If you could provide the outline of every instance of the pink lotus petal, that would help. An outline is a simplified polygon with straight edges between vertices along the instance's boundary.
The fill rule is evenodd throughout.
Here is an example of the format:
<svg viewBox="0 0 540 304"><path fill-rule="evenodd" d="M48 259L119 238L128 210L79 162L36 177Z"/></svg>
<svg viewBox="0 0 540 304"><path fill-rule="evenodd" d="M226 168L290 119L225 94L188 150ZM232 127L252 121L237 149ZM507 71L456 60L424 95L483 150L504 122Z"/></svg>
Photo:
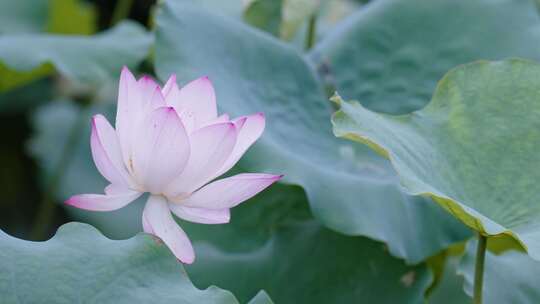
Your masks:
<svg viewBox="0 0 540 304"><path fill-rule="evenodd" d="M215 181L205 186L183 201L183 206L196 208L219 209L231 208L239 204L252 197L280 179L283 175L277 175L253 173L245 173Z"/></svg>
<svg viewBox="0 0 540 304"><path fill-rule="evenodd" d="M109 195L93 194L85 194L77 195L73 196L64 203L81 209L96 211L110 211L119 209L127 205L137 199L142 193L128 189L124 189L123 193L117 193Z"/></svg>
<svg viewBox="0 0 540 304"><path fill-rule="evenodd" d="M230 222L230 209L212 209L196 208L186 207L179 204L170 203L169 206L171 210L174 214L180 218L191 222L205 224L222 224Z"/></svg>
<svg viewBox="0 0 540 304"><path fill-rule="evenodd" d="M151 77L147 76L142 76L138 81L139 90L140 94L139 98L140 98L144 113L140 113L138 119L139 121L148 113L157 108L166 106L165 99L159 86Z"/></svg>
<svg viewBox="0 0 540 304"><path fill-rule="evenodd" d="M106 118L101 115L95 115L92 120L91 145L92 156L98 170L106 179L112 183L123 185L126 187L130 184L129 175L123 163L119 142L115 131L106 119Z"/></svg>
<svg viewBox="0 0 540 304"><path fill-rule="evenodd" d="M220 170L218 176L226 172L232 168L238 161L252 144L261 136L264 130L265 126L265 118L263 113L258 113L253 115L241 117L233 121L240 127L239 130L237 142L230 156L224 164Z"/></svg>
<svg viewBox="0 0 540 304"><path fill-rule="evenodd" d="M149 222L144 213L143 213L142 217L142 221L143 231L150 234L155 235L155 233L152 228L152 227Z"/></svg>
<svg viewBox="0 0 540 304"><path fill-rule="evenodd" d="M119 86L118 101L116 120L116 128L125 165L128 166L131 148L131 141L133 129L134 117L139 115L142 110L139 87L138 83L127 67L124 67L121 73Z"/></svg>
<svg viewBox="0 0 540 304"><path fill-rule="evenodd" d="M176 109L185 127L188 134L191 134L196 128L196 118L190 112L176 108L174 109ZM178 112L179 110L182 112Z"/></svg>
<svg viewBox="0 0 540 304"><path fill-rule="evenodd" d="M184 108L179 107L180 90L176 82L176 76L174 75L170 77L162 91L165 98L165 103L169 106L173 106L180 117L185 128L188 134L192 133L195 129L196 125L196 118L192 112Z"/></svg>
<svg viewBox="0 0 540 304"><path fill-rule="evenodd" d="M230 118L228 114L225 114L221 115L215 119L204 124L198 127L201 128L215 124L230 122ZM239 129L238 124L237 126L236 125L238 131Z"/></svg>
<svg viewBox="0 0 540 304"><path fill-rule="evenodd" d="M137 139L133 144L132 170L137 181L144 186L147 191L153 193L161 193L162 189L171 182L172 179L180 174L184 168L189 158L190 152L189 139L182 123L175 110L171 107L165 107L154 110L140 126Z"/></svg>
<svg viewBox="0 0 540 304"><path fill-rule="evenodd" d="M160 238L168 247L177 258L184 263L190 264L194 261L195 257L194 251L191 242L185 233L178 225L173 218L170 212L167 201L161 196L151 195L146 204L143 213L143 225L146 226L145 231L150 231L156 236Z"/></svg>
<svg viewBox="0 0 540 304"><path fill-rule="evenodd" d="M109 195L113 195L125 193L126 192L126 188L124 185L114 184L108 184L110 185L106 186L104 190L105 194Z"/></svg>
<svg viewBox="0 0 540 304"><path fill-rule="evenodd" d="M248 118L247 116L242 116L242 117L235 119L233 122L238 130L240 131L242 129Z"/></svg>
<svg viewBox="0 0 540 304"><path fill-rule="evenodd" d="M170 194L169 197L173 197L182 194L189 194L215 177L215 175L229 156L233 149L236 142L237 132L233 123L216 124L199 129L190 135L191 152L189 160L182 174L176 178L166 189L166 193Z"/></svg>
<svg viewBox="0 0 540 304"><path fill-rule="evenodd" d="M167 81L165 85L162 90L162 92L163 96L167 97L173 88L174 87L178 89L178 86L176 80L176 75L174 74L172 74Z"/></svg>
<svg viewBox="0 0 540 304"><path fill-rule="evenodd" d="M183 87L176 93L174 93L174 89L171 90L166 99L168 105L174 106L181 115L191 116L195 118L196 122L196 128L205 124L217 118L217 109L215 93L212 83L207 77L202 77L189 83Z"/></svg>
<svg viewBox="0 0 540 304"><path fill-rule="evenodd" d="M152 95L154 90L157 88L159 88L159 84L154 81L150 76L146 75L143 75L137 82L137 83L140 89L141 96L141 100L145 101L149 100L151 95ZM161 93L161 88L160 91Z"/></svg>

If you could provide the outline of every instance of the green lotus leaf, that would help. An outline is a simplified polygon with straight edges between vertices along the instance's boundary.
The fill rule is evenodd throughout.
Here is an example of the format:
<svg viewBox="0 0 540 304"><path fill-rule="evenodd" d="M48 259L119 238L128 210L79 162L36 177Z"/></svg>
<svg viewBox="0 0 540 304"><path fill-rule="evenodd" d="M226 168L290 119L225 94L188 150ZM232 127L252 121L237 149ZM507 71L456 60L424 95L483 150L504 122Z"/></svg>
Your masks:
<svg viewBox="0 0 540 304"><path fill-rule="evenodd" d="M236 298L229 292L213 286L203 290L197 289L190 281L182 266L167 248L147 234L140 234L128 240L116 241L107 239L91 226L79 223L70 223L61 227L53 238L45 242L30 242L14 238L0 231L0 274L0 291L3 303L181 303L190 304L195 303L238 304ZM256 303L265 303L261 295L261 301Z"/></svg>
<svg viewBox="0 0 540 304"><path fill-rule="evenodd" d="M274 303L269 296L264 290L261 290L255 297L248 302L248 304L274 304Z"/></svg>
<svg viewBox="0 0 540 304"><path fill-rule="evenodd" d="M540 21L532 0L378 0L370 2L340 25L314 48L310 55L322 72L324 79L346 99L360 100L365 107L371 110L394 114L404 114L423 107L429 100L438 80L449 70L457 65L483 59L492 60L499 60L511 57L523 57L540 61L540 53L537 47L531 46L531 41L540 41Z"/></svg>
<svg viewBox="0 0 540 304"><path fill-rule="evenodd" d="M401 183L411 195L430 196L442 207L469 227L490 238L488 244L491 249L498 251L512 247L524 249L535 259L540 259L540 194L537 190L537 182L540 178L540 172L537 168L540 163L540 94L540 65L534 62L520 59L511 59L492 63L484 61L461 66L449 72L439 83L431 102L424 108L411 114L396 116L372 112L356 102L342 102L338 96L334 99L341 103L341 109L333 118L335 135L363 142L381 154L389 158L400 177Z"/></svg>
<svg viewBox="0 0 540 304"><path fill-rule="evenodd" d="M425 293L434 278L425 263L410 267L401 260L391 256L384 245L366 238L345 236L327 229L312 217L304 191L299 186L287 186L278 184L273 186L250 201L233 209L231 223L224 225L201 225L185 223L181 224L194 241L197 254L197 262L185 267L196 286L204 287L215 284L232 291L242 301L247 301L262 287L277 303L361 303L423 303Z"/></svg>
<svg viewBox="0 0 540 304"><path fill-rule="evenodd" d="M54 70L66 77L77 81L96 85L107 81L116 80L122 65L134 66L144 59L148 53L152 37L140 26L134 23L126 21L107 31L93 36L81 36L42 34L4 35L0 36L0 91L9 89L26 83L38 77L50 74Z"/></svg>
<svg viewBox="0 0 540 304"><path fill-rule="evenodd" d="M5 0L0 3L0 34L4 34L9 33L14 34L19 33L38 32L43 30L46 28L48 13L48 0L23 0L11 1Z"/></svg>
<svg viewBox="0 0 540 304"><path fill-rule="evenodd" d="M306 191L314 216L329 228L350 235L362 235L386 242L391 253L414 263L422 260L452 243L468 237L470 233L440 208L423 198L416 198L403 193L388 162L368 149L333 137L329 120L333 109L323 91L323 86L305 58L292 47L269 35L240 22L199 8L190 1L168 1L160 8L157 17L155 62L157 75L164 81L172 73L176 73L181 84L206 74L213 81L221 111L236 116L262 111L267 117L266 130L262 137L242 159L242 166L252 172L273 172L285 174L285 182L302 186Z"/></svg>

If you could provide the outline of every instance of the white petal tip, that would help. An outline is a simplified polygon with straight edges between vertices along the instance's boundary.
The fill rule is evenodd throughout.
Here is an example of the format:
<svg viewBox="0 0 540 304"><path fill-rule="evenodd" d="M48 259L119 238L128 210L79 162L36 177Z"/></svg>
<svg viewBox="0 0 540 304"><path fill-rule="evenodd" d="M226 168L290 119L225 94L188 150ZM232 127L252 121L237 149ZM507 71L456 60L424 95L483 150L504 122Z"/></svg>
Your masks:
<svg viewBox="0 0 540 304"><path fill-rule="evenodd" d="M134 76L127 66L123 66L123 67L121 71L120 80L123 81L127 81L128 79L131 81L136 81L135 77Z"/></svg>
<svg viewBox="0 0 540 304"><path fill-rule="evenodd" d="M105 117L101 114L96 114L94 115L93 115L91 119L94 124L96 120L102 119Z"/></svg>
<svg viewBox="0 0 540 304"><path fill-rule="evenodd" d="M181 259L180 258L177 260L184 264L188 264L188 265L193 263L195 261L195 257L194 256L192 257L187 258L185 257Z"/></svg>
<svg viewBox="0 0 540 304"><path fill-rule="evenodd" d="M209 87L213 89L213 84L209 77L210 76L203 76L198 78L191 82L194 84L198 83L205 86Z"/></svg>
<svg viewBox="0 0 540 304"><path fill-rule="evenodd" d="M147 75L142 75L144 76L140 77L139 81L146 82L154 82L153 78L151 76Z"/></svg>
<svg viewBox="0 0 540 304"><path fill-rule="evenodd" d="M249 118L247 117L243 117L239 119L234 122L237 128L237 129L241 129L244 125L246 121Z"/></svg>
<svg viewBox="0 0 540 304"><path fill-rule="evenodd" d="M87 209L81 204L82 202L77 196L73 196L68 199L69 200L64 201L64 204L70 206L82 209Z"/></svg>
<svg viewBox="0 0 540 304"><path fill-rule="evenodd" d="M73 206L74 204L74 198L72 197L67 200L63 202L65 203L63 204Z"/></svg>

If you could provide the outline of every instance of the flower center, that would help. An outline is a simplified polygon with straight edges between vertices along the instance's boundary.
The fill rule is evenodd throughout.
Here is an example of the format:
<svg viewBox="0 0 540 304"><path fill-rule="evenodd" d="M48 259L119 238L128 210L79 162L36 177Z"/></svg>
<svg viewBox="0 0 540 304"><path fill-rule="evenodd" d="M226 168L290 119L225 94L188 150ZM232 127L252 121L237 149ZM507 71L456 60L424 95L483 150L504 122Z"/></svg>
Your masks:
<svg viewBox="0 0 540 304"><path fill-rule="evenodd" d="M189 193L181 192L183 193L176 194L173 196L169 196L168 198L169 202L171 202L175 204L180 204L191 195Z"/></svg>

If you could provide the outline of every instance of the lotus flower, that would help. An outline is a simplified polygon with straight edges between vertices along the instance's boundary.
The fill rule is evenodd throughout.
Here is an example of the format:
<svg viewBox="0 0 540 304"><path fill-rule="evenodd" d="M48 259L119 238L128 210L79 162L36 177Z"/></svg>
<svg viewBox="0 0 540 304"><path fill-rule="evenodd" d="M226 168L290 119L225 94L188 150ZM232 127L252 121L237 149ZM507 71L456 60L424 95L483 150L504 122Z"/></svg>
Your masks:
<svg viewBox="0 0 540 304"><path fill-rule="evenodd" d="M105 194L82 194L71 197L66 204L83 209L97 211L110 211L124 207L146 192L150 194L142 215L143 230L160 238L170 249L179 260L185 263L192 263L195 258L194 250L188 237L172 217L171 211L178 217L188 221L206 224L219 224L229 222L231 208L252 197L278 180L282 176L259 173L246 173L212 181L232 168L246 151L261 135L265 126L265 116L259 113L230 120L227 113L218 117L214 89L208 78L204 77L193 81L179 89L175 75L171 76L163 88L146 75L137 81L128 69L124 67L120 77L116 129L112 127L103 115L95 115L92 120L91 147L93 159L98 170L110 183L104 190Z"/></svg>

